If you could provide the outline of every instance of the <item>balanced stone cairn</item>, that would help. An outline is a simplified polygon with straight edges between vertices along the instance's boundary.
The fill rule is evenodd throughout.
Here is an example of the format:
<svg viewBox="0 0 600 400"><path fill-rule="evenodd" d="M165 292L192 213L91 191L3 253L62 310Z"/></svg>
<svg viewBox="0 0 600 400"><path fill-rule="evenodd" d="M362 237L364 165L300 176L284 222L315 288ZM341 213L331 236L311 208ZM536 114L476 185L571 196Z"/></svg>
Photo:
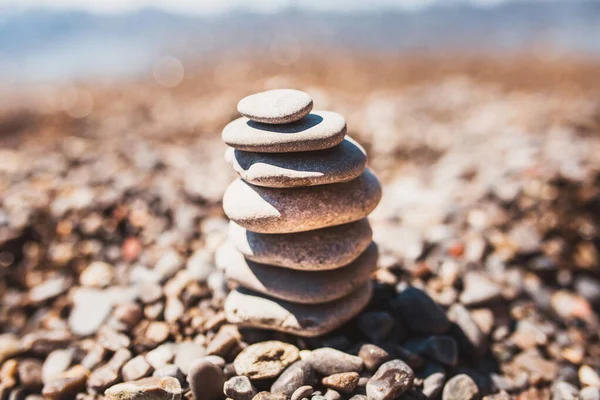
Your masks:
<svg viewBox="0 0 600 400"><path fill-rule="evenodd" d="M217 250L216 263L237 286L226 299L225 311L228 321L243 326L269 329L305 336L322 335L346 323L360 312L369 302L372 294L370 276L376 268L378 251L372 240L372 230L366 217L377 205L381 197L381 187L377 178L366 167L367 158L364 148L346 135L346 121L340 114L328 111L311 111L314 103L308 94L297 90L281 89L263 92L246 97L239 102L238 111L244 116L228 124L223 130L222 138L227 145L226 159L240 176L226 190L223 200L224 210L230 220L228 241Z"/></svg>

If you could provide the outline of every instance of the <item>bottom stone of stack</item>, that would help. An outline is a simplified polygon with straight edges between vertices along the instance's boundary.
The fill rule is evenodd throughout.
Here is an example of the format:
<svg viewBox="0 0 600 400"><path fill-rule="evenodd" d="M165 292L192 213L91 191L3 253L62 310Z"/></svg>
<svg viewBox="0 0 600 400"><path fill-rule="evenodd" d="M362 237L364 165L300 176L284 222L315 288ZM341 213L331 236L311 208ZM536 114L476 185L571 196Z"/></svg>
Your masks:
<svg viewBox="0 0 600 400"><path fill-rule="evenodd" d="M366 307L372 297L372 286L370 282L342 298L328 303L311 305L290 303L286 301L276 299L242 288L235 289L228 296L225 303L225 314L228 321L241 326L274 330L306 337L312 337L325 334L341 326L353 318Z"/></svg>
<svg viewBox="0 0 600 400"><path fill-rule="evenodd" d="M230 243L226 242L217 252L216 262L218 267L224 270L227 278L248 289L294 303L311 304L327 303L344 297L369 281L371 274L376 270L377 264L378 252L376 244L372 242L358 258L349 264L338 269L321 271L302 271L256 263L247 259Z"/></svg>

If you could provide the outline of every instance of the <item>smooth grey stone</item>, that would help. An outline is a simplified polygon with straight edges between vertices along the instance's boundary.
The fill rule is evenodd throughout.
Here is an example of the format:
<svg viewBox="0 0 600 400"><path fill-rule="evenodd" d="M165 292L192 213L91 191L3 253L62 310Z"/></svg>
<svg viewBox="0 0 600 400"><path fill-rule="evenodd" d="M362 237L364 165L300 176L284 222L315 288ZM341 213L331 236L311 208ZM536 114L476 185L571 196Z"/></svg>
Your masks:
<svg viewBox="0 0 600 400"><path fill-rule="evenodd" d="M274 393L282 393L286 395L286 398L290 398L299 388L304 387L306 392L308 391L307 387L310 387L310 391L309 396L313 390L311 386L317 383L315 371L314 370L309 362L303 360L299 360L287 367L279 377L275 381L272 385L270 391Z"/></svg>
<svg viewBox="0 0 600 400"><path fill-rule="evenodd" d="M362 219L358 221L332 227L303 232L284 234L263 234L250 231L233 222L230 222L228 238L245 257L255 262L301 270L326 270L338 268L347 265L353 261L368 247L372 240L372 230L367 219Z"/></svg>
<svg viewBox="0 0 600 400"><path fill-rule="evenodd" d="M217 265L225 269L226 276L231 280L248 289L280 299L301 304L316 304L330 302L346 296L369 281L372 273L376 270L378 256L377 247L374 242L352 263L344 267L333 270L319 271L301 271L255 263L246 259L229 243L225 243L220 250L221 256L217 258Z"/></svg>
<svg viewBox="0 0 600 400"><path fill-rule="evenodd" d="M244 117L232 121L225 127L222 133L222 140L229 146L239 150L269 153L289 153L321 150L333 147L339 144L346 134L346 121L340 114L330 111L314 111L301 119L288 124L273 125L256 122Z"/></svg>
<svg viewBox="0 0 600 400"><path fill-rule="evenodd" d="M347 322L358 314L368 303L372 295L372 285L368 283L347 296L329 303L314 305L296 304L276 299L242 288L235 289L229 294L225 302L225 314L228 321L242 326L267 329L290 333L301 336L310 337L322 335L331 331Z"/></svg>
<svg viewBox="0 0 600 400"><path fill-rule="evenodd" d="M187 378L191 391L194 396L195 400L217 400L222 397L224 382L225 384L225 377L222 370L206 360L198 359L191 364Z"/></svg>
<svg viewBox="0 0 600 400"><path fill-rule="evenodd" d="M365 218L379 203L382 193L380 183L373 173L367 169L357 178L349 182L309 187L280 189L259 187L247 183L240 179L235 180L226 190L223 200L223 208L228 217L239 225L251 231L270 234L302 232L344 224Z"/></svg>
<svg viewBox="0 0 600 400"><path fill-rule="evenodd" d="M450 379L444 386L442 394L442 400L474 400L480 398L478 386L472 378L465 374L459 374Z"/></svg>
<svg viewBox="0 0 600 400"><path fill-rule="evenodd" d="M385 362L389 361L391 358L390 354L382 348L373 344L365 344L361 346L357 356L362 359L367 370L374 371Z"/></svg>
<svg viewBox="0 0 600 400"><path fill-rule="evenodd" d="M330 347L325 347L323 348L315 349L307 356L307 360L315 370L320 374L326 376L347 372L360 372L363 368L363 360L359 357L352 355Z"/></svg>
<svg viewBox="0 0 600 400"><path fill-rule="evenodd" d="M238 111L244 116L254 121L271 124L284 124L296 121L304 117L312 110L313 104L312 98L306 93L298 90L290 89L274 89L250 95L240 100L237 106Z"/></svg>
<svg viewBox="0 0 600 400"><path fill-rule="evenodd" d="M325 150L294 153L266 153L250 152L228 148L224 157L243 180L258 186L281 188L311 186L344 182L351 180L359 176L365 168L367 161L366 151L353 139L347 137L338 145Z"/></svg>

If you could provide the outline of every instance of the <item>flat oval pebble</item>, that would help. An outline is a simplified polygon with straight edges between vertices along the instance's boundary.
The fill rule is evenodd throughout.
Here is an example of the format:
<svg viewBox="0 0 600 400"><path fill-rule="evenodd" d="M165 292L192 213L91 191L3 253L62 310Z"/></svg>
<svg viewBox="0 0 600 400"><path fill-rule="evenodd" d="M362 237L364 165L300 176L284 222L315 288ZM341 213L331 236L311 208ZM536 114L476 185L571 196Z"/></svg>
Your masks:
<svg viewBox="0 0 600 400"><path fill-rule="evenodd" d="M345 297L329 303L314 305L296 304L268 297L249 290L239 288L232 291L227 298L225 304L225 315L230 323L235 323L241 326L275 330L306 337L312 337L322 335L336 329L350 320L363 310L370 300L372 293L372 285L369 283Z"/></svg>
<svg viewBox="0 0 600 400"><path fill-rule="evenodd" d="M231 244L227 243L218 251L223 255L217 258L217 266L225 269L226 276L233 281L249 289L280 299L303 304L316 304L328 302L344 297L366 283L376 268L377 262L377 247L373 242L362 255L349 265L339 269L324 271L300 271L260 264L245 259L242 254L236 251Z"/></svg>
<svg viewBox="0 0 600 400"><path fill-rule="evenodd" d="M321 150L333 147L341 143L346 133L346 122L343 116L337 113L329 111L315 111L298 121L282 125L272 125L256 122L243 117L230 122L224 129L222 133L222 140L229 146L240 150L257 152L276 153L303 152Z"/></svg>
<svg viewBox="0 0 600 400"><path fill-rule="evenodd" d="M281 189L260 187L249 184L240 179L235 180L226 190L223 200L223 208L228 217L236 223L253 232L266 233L289 233L307 231L353 222L366 217L377 205L381 197L381 187L377 178L367 169L357 178L350 182L310 187Z"/></svg>
<svg viewBox="0 0 600 400"><path fill-rule="evenodd" d="M359 176L365 168L367 160L366 152L359 144L352 139L347 137L338 145L325 150L294 153L260 153L237 150L230 147L226 151L225 157L227 161L240 176L243 180L258 186L280 188L321 185L325 184L345 182L353 179Z"/></svg>
<svg viewBox="0 0 600 400"><path fill-rule="evenodd" d="M372 232L368 219L362 219L358 221L332 227L304 232L285 234L263 234L250 231L233 222L230 222L228 235L229 239L245 257L255 262L299 270L313 271L328 270L338 268L350 264L368 247L372 240Z"/></svg>
<svg viewBox="0 0 600 400"><path fill-rule="evenodd" d="M312 110L313 104L312 98L306 93L298 90L290 89L275 89L254 94L246 97L239 101L237 108L240 113L246 117L254 121L270 124L284 124L296 121L306 116Z"/></svg>

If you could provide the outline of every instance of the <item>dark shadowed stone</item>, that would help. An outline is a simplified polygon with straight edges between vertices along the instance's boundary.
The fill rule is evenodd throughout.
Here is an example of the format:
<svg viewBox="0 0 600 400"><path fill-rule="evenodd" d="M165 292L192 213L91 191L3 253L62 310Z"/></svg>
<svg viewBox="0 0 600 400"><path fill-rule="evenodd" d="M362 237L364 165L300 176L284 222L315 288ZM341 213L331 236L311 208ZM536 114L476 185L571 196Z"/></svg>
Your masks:
<svg viewBox="0 0 600 400"><path fill-rule="evenodd" d="M420 334L442 334L448 332L451 326L451 323L443 310L431 297L421 290L414 287L409 287L398 294L394 302L394 307L400 314L411 331Z"/></svg>
<svg viewBox="0 0 600 400"><path fill-rule="evenodd" d="M358 288L364 286L369 280L377 265L377 247L373 242L363 254L350 264L344 267L333 270L321 271L301 271L255 263L248 260L231 245L226 243L219 253L226 253L217 258L217 264L224 268L228 278L246 288L277 298L295 303L306 304L318 304L333 301L348 295Z"/></svg>
<svg viewBox="0 0 600 400"><path fill-rule="evenodd" d="M450 307L447 314L449 318L454 324L450 332L450 333L456 340L460 349L466 356L472 357L482 357L487 351L487 339L477 324L472 317L469 311L463 306L457 303Z"/></svg>
<svg viewBox="0 0 600 400"><path fill-rule="evenodd" d="M367 397L371 400L391 400L395 399L412 387L414 379L414 372L407 364L400 360L392 360L381 365L377 371L369 381L366 388Z"/></svg>
<svg viewBox="0 0 600 400"><path fill-rule="evenodd" d="M458 362L458 347L456 342L451 336L440 335L442 336L432 336L420 339L413 339L405 342L403 346L411 351L444 365L451 366L456 366Z"/></svg>
<svg viewBox="0 0 600 400"><path fill-rule="evenodd" d="M194 396L195 400L216 400L221 398L223 391L223 386L225 381L225 377L222 370L206 360L199 359L195 361L190 365L187 380Z"/></svg>

